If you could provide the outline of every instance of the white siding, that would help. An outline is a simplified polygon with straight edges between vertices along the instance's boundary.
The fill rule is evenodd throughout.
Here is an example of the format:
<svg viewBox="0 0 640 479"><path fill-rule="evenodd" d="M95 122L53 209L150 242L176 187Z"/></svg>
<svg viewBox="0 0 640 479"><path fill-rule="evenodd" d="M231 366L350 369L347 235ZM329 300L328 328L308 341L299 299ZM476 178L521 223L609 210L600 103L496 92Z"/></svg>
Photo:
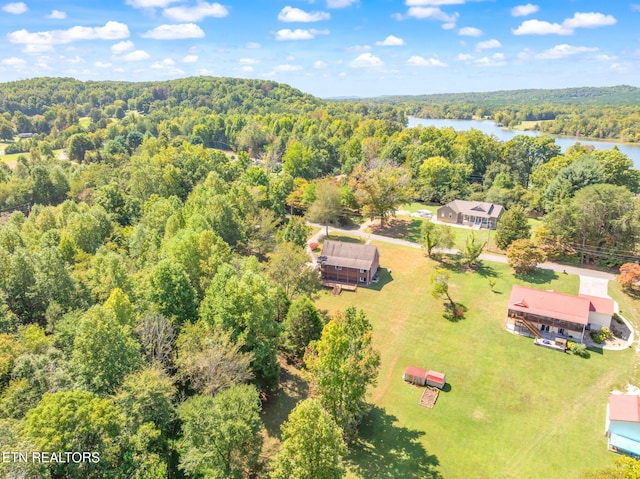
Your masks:
<svg viewBox="0 0 640 479"><path fill-rule="evenodd" d="M593 312L589 312L589 321L592 329L599 330L603 327L610 328L611 316L601 313Z"/></svg>

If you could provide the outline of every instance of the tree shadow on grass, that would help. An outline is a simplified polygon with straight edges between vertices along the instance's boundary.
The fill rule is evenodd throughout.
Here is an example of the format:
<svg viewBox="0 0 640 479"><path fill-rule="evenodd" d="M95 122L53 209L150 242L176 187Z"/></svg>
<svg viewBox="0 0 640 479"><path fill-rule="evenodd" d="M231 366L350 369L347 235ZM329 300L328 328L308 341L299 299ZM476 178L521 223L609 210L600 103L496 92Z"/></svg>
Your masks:
<svg viewBox="0 0 640 479"><path fill-rule="evenodd" d="M480 275L484 277L491 278L495 278L499 276L499 275L493 267L485 265L486 264L482 263L474 269Z"/></svg>
<svg viewBox="0 0 640 479"><path fill-rule="evenodd" d="M396 425L397 418L386 413L384 409L374 406L364 419L359 429L360 433L357 442L352 445L346 460L358 477L365 479L442 479L437 469L439 462L436 456L429 454L419 440L425 433Z"/></svg>
<svg viewBox="0 0 640 479"><path fill-rule="evenodd" d="M444 318L451 322L458 322L465 319L465 313L467 312L468 308L464 305L460 303L456 303L453 305L449 303L445 303L445 311L443 315Z"/></svg>
<svg viewBox="0 0 640 479"><path fill-rule="evenodd" d="M558 274L552 270L536 268L536 269L529 273L519 274L516 275L517 278L528 282L534 284L544 284L549 283L554 280L558 279Z"/></svg>
<svg viewBox="0 0 640 479"><path fill-rule="evenodd" d="M309 393L309 386L302 376L300 372L294 365L281 363L281 370L279 387L275 393L267 398L263 403L262 412L262 417L265 428L270 436L281 439L281 434L280 427L298 402L307 398Z"/></svg>

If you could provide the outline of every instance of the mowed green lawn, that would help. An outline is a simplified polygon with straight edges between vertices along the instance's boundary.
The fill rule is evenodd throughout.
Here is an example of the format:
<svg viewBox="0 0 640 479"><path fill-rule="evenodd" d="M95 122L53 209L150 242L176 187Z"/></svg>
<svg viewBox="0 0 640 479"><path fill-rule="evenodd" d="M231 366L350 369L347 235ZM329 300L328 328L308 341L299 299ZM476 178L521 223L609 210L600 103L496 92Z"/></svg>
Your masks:
<svg viewBox="0 0 640 479"><path fill-rule="evenodd" d="M442 477L446 479L489 478L580 478L587 470L609 465L614 456L607 451L604 433L605 409L610 390L624 388L633 372L635 353L630 349L619 352L594 351L585 359L534 346L532 339L512 335L502 328L511 285L518 283L575 294L578 290L578 277L545 271L531 278L531 283L515 279L508 267L486 262L481 272L452 271L450 292L453 299L467 307L465 319L454 323L444 318L444 301L431 297L429 279L437 263L426 258L420 251L386 244L377 244L381 254L381 281L373 288L359 288L356 293L343 292L338 298L325 291L317 301L318 307L331 313L352 305L365 310L374 327L373 341L382 358L378 384L371 390L369 399L374 407L361 426L361 442L354 447L348 459L350 478L417 478ZM432 410L418 405L422 389L403 383L403 369L410 365L446 372L448 385ZM496 279L495 294L489 287L489 277Z"/></svg>

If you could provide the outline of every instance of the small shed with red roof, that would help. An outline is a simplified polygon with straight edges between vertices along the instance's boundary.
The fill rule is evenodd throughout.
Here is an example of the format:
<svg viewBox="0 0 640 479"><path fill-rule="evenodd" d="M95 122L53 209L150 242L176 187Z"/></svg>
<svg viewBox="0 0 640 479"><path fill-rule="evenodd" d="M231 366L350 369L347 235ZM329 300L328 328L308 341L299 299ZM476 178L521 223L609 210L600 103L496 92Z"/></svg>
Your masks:
<svg viewBox="0 0 640 479"><path fill-rule="evenodd" d="M412 366L408 366L405 370L403 377L404 381L423 386L432 386L441 389L443 388L446 382L446 378L445 374L436 371L428 370Z"/></svg>
<svg viewBox="0 0 640 479"><path fill-rule="evenodd" d="M608 444L610 450L631 454L636 456L640 456L640 396L636 395L616 394L610 394L607 410L606 434L609 439Z"/></svg>
<svg viewBox="0 0 640 479"><path fill-rule="evenodd" d="M424 369L412 366L407 366L404 373L403 377L404 381L414 384L422 386L426 385L427 378L429 371Z"/></svg>

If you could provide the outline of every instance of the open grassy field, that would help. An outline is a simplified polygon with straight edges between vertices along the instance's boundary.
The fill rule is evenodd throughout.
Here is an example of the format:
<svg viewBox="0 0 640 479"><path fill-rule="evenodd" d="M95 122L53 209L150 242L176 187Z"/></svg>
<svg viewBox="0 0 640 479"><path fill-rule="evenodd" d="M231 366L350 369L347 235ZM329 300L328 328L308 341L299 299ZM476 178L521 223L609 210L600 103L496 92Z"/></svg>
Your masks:
<svg viewBox="0 0 640 479"><path fill-rule="evenodd" d="M578 293L579 277L542 271L524 280L515 278L506 266L488 263L478 272L466 272L453 265L450 290L452 298L467 309L464 319L454 323L444 318L444 301L431 297L429 279L437 263L424 257L421 251L385 244L377 244L381 252L382 280L371 288L360 288L354 293L345 292L336 297L325 291L317 301L318 307L330 313L354 305L366 312L374 328L373 342L383 358L377 386L371 390L369 398L374 407L361 426L361 440L348 456L349 478L466 478L579 478L588 470L609 465L613 455L607 451L604 425L607 396L612 389L622 389L633 374L636 357L632 349L616 352L592 350L586 359L536 347L531 339L511 335L502 328L512 284L522 284L569 293ZM446 372L448 385L432 410L417 405L422 390L402 382L403 369L410 365ZM495 293L489 288L488 278L495 278Z"/></svg>

